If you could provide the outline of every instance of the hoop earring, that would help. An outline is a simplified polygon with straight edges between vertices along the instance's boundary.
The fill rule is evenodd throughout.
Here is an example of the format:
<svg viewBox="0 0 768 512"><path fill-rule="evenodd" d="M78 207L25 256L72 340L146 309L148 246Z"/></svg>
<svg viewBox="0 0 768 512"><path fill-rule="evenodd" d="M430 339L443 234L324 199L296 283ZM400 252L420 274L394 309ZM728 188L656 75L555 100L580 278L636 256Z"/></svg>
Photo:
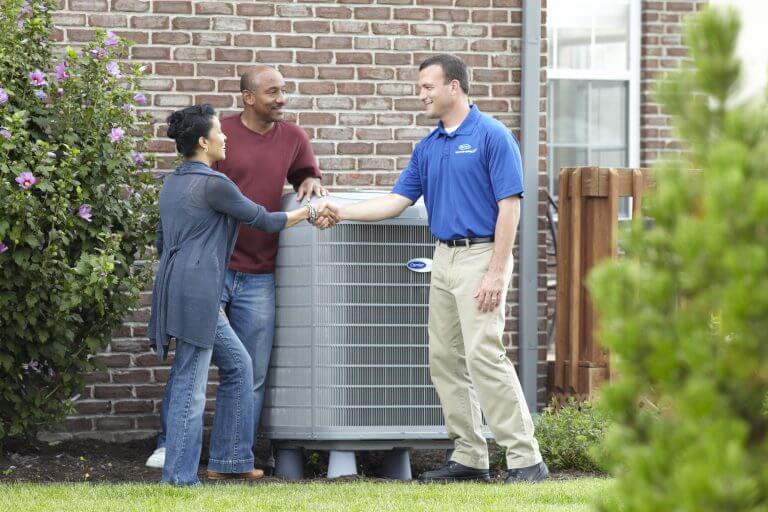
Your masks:
<svg viewBox="0 0 768 512"><path fill-rule="evenodd" d="M205 154L206 153L208 153L208 147L204 147Z"/></svg>

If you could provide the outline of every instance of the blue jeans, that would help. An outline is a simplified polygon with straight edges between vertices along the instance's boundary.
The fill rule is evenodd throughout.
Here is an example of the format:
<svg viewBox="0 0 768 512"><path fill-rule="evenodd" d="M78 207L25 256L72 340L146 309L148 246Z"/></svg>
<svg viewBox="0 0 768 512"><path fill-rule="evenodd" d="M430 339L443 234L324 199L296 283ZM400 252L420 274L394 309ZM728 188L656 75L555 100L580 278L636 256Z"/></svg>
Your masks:
<svg viewBox="0 0 768 512"><path fill-rule="evenodd" d="M264 401L267 373L273 345L275 325L275 281L274 274L250 274L228 270L221 299L221 307L226 312L230 325L250 356L252 361L253 385L253 403L254 445ZM166 383L166 392L161 410L161 431L157 445L158 449L166 445L166 431L169 389L173 386L174 373L173 367ZM217 408L216 417L220 416Z"/></svg>
<svg viewBox="0 0 768 512"><path fill-rule="evenodd" d="M164 401L165 419L167 423L166 454L162 478L163 482L179 485L193 485L199 483L197 473L202 445L203 423L209 367L212 361L219 369L220 381L217 395L215 416L210 446L209 470L230 473L242 473L252 470L254 462L251 446L253 438L253 402L250 397L253 379L250 357L230 325L225 314L220 312L213 348L203 348L178 340L174 359Z"/></svg>

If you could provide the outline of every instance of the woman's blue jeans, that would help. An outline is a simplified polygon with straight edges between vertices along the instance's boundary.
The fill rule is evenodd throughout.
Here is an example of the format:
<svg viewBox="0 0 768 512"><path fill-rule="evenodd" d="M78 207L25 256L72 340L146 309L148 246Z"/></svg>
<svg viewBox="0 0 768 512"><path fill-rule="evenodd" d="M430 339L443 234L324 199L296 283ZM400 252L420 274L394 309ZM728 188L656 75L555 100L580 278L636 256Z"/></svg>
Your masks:
<svg viewBox="0 0 768 512"><path fill-rule="evenodd" d="M251 447L254 433L253 373L251 358L231 326L225 314L220 311L213 348L202 348L178 339L171 372L173 376L168 383L166 392L167 408L166 454L162 478L163 482L179 485L193 485L199 483L197 473L202 446L203 424L209 368L212 361L219 369L219 386L217 394L213 429L211 436L208 469L216 472L241 473L250 471L255 466Z"/></svg>

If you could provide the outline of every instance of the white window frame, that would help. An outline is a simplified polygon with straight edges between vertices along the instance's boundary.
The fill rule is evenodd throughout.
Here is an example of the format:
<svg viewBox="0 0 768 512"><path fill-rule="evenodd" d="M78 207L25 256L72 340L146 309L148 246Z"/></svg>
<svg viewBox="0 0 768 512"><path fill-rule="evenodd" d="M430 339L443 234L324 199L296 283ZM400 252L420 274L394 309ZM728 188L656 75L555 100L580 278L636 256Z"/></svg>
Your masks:
<svg viewBox="0 0 768 512"><path fill-rule="evenodd" d="M629 32L628 43L629 47L628 64L628 69L623 71L614 71L583 69L557 69L557 30L553 30L553 39L550 43L552 62L547 71L547 82L554 80L613 81L622 81L627 82L628 106L627 118L628 122L627 131L628 166L637 169L640 165L641 86L641 53L642 31L642 0L629 0ZM595 40L595 31L593 26L591 31L590 62L594 62ZM552 145L552 126L548 121L548 142ZM553 103L549 101L548 108L553 109ZM553 178L550 174L549 178L550 188ZM557 144L566 148L568 144ZM550 119L555 117L550 115Z"/></svg>

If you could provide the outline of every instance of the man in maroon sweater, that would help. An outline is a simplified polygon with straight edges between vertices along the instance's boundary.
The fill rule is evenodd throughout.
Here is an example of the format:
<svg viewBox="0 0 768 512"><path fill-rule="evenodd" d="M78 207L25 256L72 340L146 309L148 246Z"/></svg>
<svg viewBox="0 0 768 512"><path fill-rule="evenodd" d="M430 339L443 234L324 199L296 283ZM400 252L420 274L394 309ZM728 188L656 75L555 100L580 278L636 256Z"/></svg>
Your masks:
<svg viewBox="0 0 768 512"><path fill-rule="evenodd" d="M287 179L297 193L297 201L315 195L324 196L328 193L321 184L320 175L308 136L303 130L294 124L283 122L283 109L286 100L285 81L277 70L268 66L258 66L242 75L240 84L244 108L241 112L221 119L221 126L227 140L227 158L214 164L214 168L230 177L247 197L270 211L280 211L283 187ZM268 233L241 226L229 267L221 302L232 327L244 345L252 360L254 381L254 432L257 432L264 400L266 378L273 342L275 322L275 287L274 272L278 243L278 234ZM147 466L163 468L165 458L165 436L168 389L172 386L173 376L172 372L168 379L161 415L162 429L155 452L147 460Z"/></svg>

